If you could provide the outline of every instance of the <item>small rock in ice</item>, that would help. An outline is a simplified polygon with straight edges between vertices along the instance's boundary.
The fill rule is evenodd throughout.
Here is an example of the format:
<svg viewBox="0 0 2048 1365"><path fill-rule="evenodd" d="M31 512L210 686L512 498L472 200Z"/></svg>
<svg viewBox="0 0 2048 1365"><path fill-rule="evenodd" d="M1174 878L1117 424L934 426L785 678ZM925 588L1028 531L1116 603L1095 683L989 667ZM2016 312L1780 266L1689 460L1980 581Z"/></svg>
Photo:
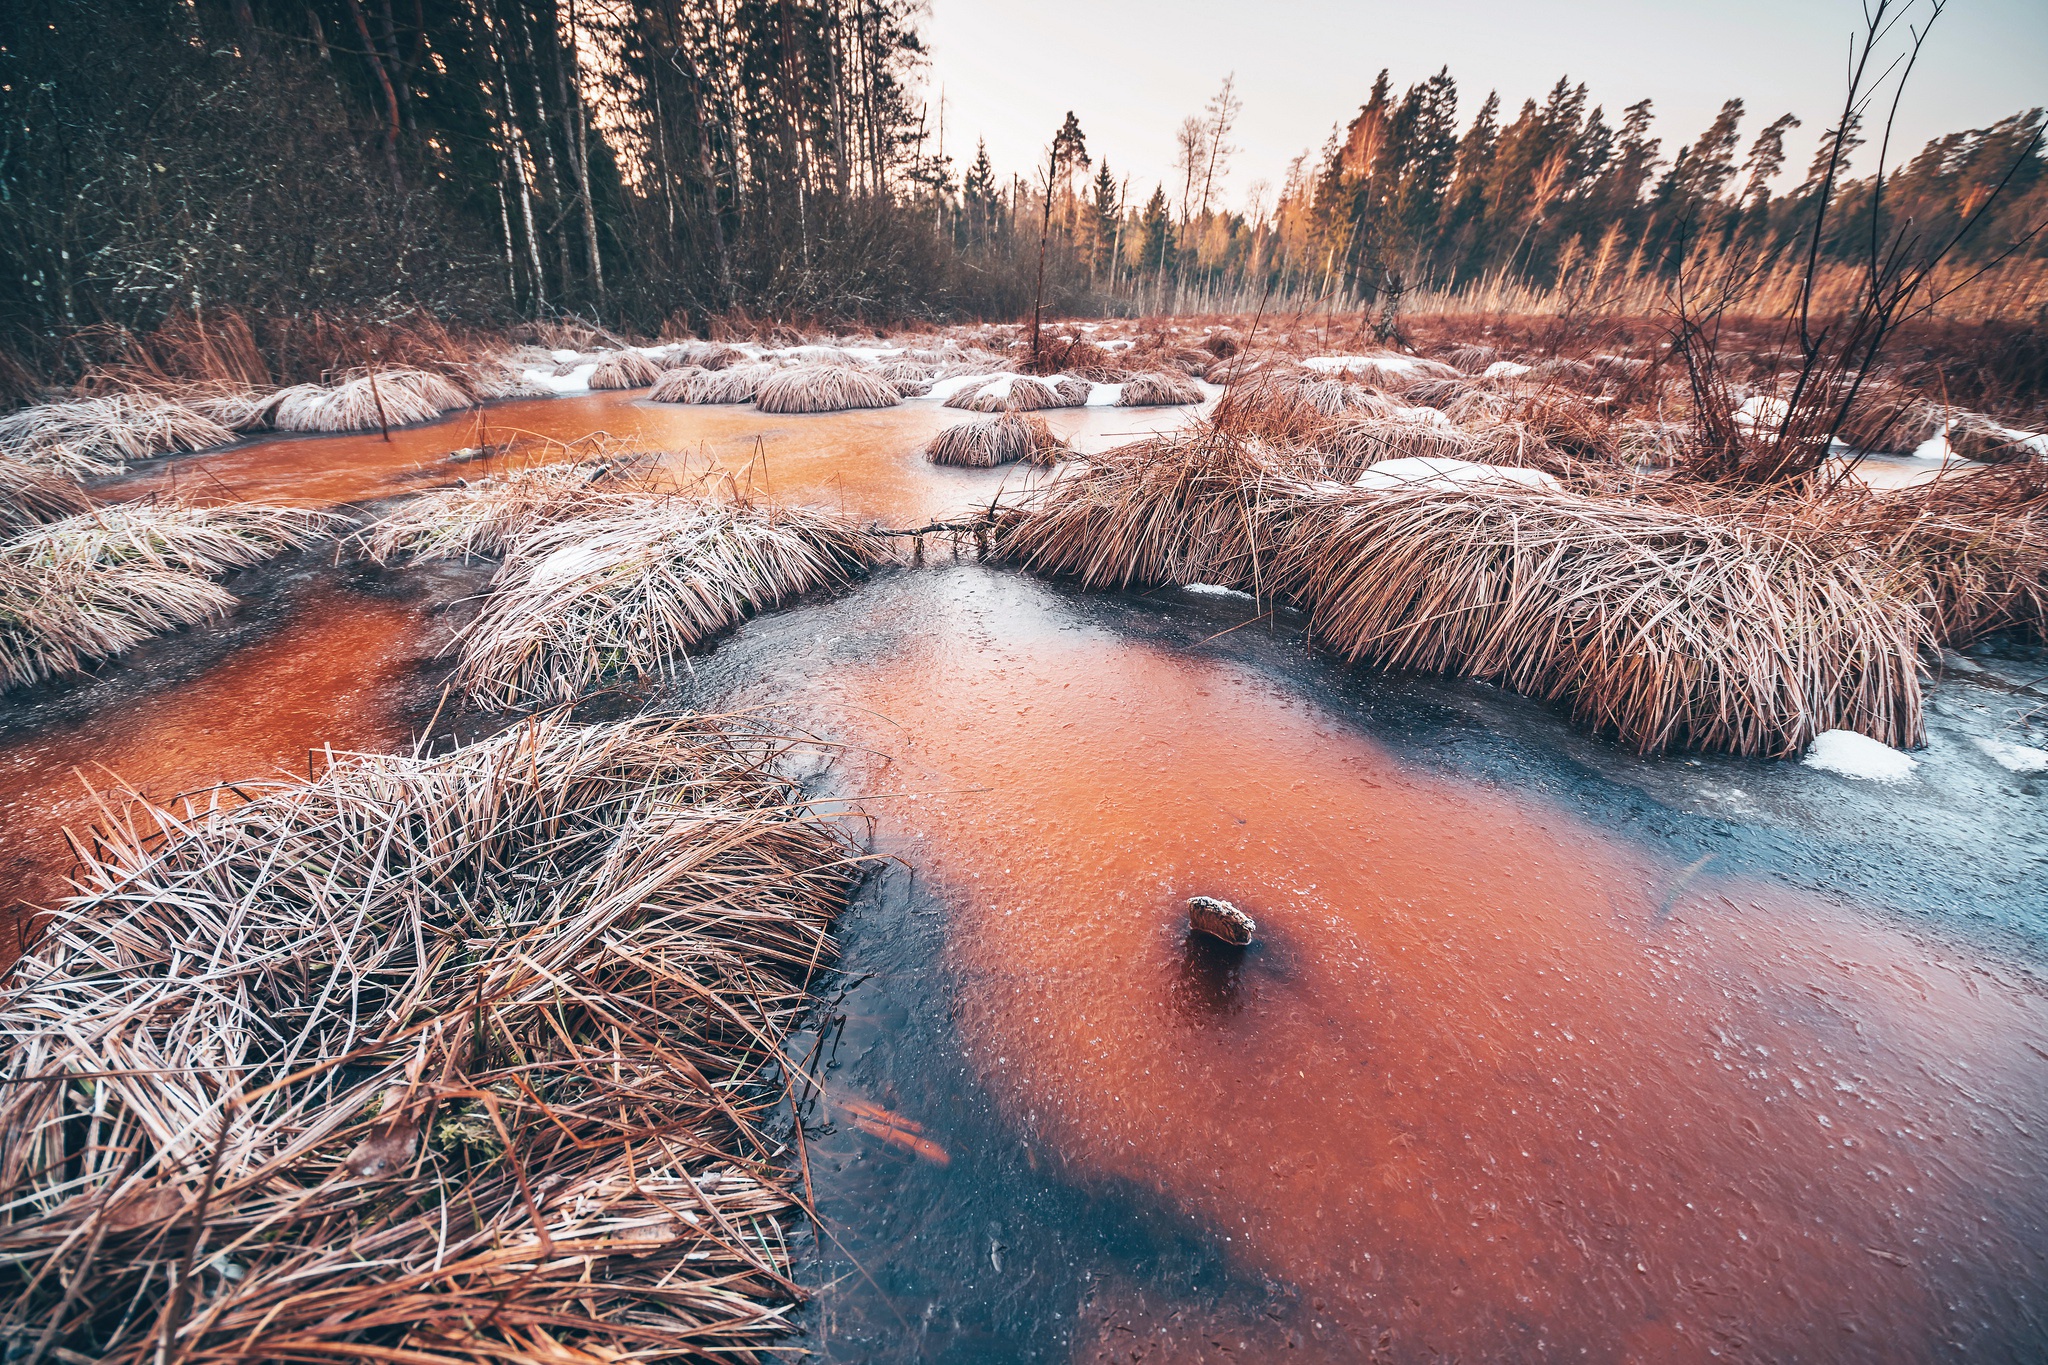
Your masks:
<svg viewBox="0 0 2048 1365"><path fill-rule="evenodd" d="M2048 750L1997 739L1979 737L1974 741L1986 754L2002 766L2015 773L2035 773L2048 771Z"/></svg>
<svg viewBox="0 0 2048 1365"><path fill-rule="evenodd" d="M1256 921L1228 901L1204 896L1194 896L1188 900L1188 916L1191 929L1235 946L1245 946L1251 943L1256 932Z"/></svg>
<svg viewBox="0 0 2048 1365"><path fill-rule="evenodd" d="M1804 765L1852 778L1888 783L1899 783L1909 780L1919 761L1904 753L1854 731L1835 729L1816 735L1803 758Z"/></svg>

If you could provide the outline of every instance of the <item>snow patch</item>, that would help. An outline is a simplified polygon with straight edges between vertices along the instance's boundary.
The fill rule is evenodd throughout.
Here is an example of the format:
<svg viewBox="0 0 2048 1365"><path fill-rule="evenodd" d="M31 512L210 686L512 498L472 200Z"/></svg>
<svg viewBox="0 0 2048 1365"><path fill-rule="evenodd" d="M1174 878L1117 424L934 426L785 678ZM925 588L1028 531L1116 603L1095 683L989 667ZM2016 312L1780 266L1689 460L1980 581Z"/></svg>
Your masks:
<svg viewBox="0 0 2048 1365"><path fill-rule="evenodd" d="M559 375L534 369L523 370L522 378L525 382L547 389L556 394L589 393L589 379L597 367L596 361L577 365L568 375Z"/></svg>
<svg viewBox="0 0 2048 1365"><path fill-rule="evenodd" d="M1249 601L1257 600L1250 594L1224 585L1201 582L1181 585L1183 592L1200 595L1239 598Z"/></svg>
<svg viewBox="0 0 2048 1365"><path fill-rule="evenodd" d="M580 352L572 349L557 349L550 352L551 359L558 363L567 363L579 359Z"/></svg>
<svg viewBox="0 0 2048 1365"><path fill-rule="evenodd" d="M1802 760L1804 765L1850 778L1893 784L1909 781L1919 761L1902 752L1855 731L1836 729L1817 734Z"/></svg>
<svg viewBox="0 0 2048 1365"><path fill-rule="evenodd" d="M1492 362L1482 373L1482 377L1493 379L1510 378L1517 378L1531 373L1532 367L1528 365L1505 360Z"/></svg>
<svg viewBox="0 0 2048 1365"><path fill-rule="evenodd" d="M1404 373L1411 372L1419 368L1414 360L1395 354L1387 353L1376 355L1347 355L1312 357L1299 362L1306 368L1327 373L1341 373L1380 370Z"/></svg>
<svg viewBox="0 0 2048 1365"><path fill-rule="evenodd" d="M1119 383L1095 383L1091 385L1090 394L1086 402L1085 407L1115 407L1120 399L1123 386Z"/></svg>
<svg viewBox="0 0 2048 1365"><path fill-rule="evenodd" d="M1478 485L1517 486L1558 492L1562 488L1553 476L1544 470L1491 465L1445 457L1404 457L1381 462L1366 469L1354 482L1354 487L1375 491L1424 488L1453 489Z"/></svg>
<svg viewBox="0 0 2048 1365"><path fill-rule="evenodd" d="M1789 404L1784 400L1770 395L1760 394L1747 399L1731 414L1736 424L1753 429L1761 425L1775 425L1782 421L1789 411Z"/></svg>
<svg viewBox="0 0 2048 1365"><path fill-rule="evenodd" d="M1974 742L1992 759L2010 771L2017 773L2035 773L2048 771L2048 750L1993 738L1979 737Z"/></svg>

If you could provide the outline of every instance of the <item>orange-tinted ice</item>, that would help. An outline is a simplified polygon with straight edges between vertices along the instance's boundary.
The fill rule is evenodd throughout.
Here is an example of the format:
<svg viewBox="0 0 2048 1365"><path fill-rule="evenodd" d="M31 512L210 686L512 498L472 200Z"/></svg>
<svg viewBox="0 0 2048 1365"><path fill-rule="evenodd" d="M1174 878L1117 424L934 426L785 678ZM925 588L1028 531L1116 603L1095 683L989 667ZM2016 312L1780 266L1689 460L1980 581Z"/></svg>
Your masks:
<svg viewBox="0 0 2048 1365"><path fill-rule="evenodd" d="M1249 672L1092 635L935 643L827 689L894 722L868 738L904 758L876 789L928 795L882 804L889 846L944 889L966 1046L1015 1122L1086 1177L1134 1182L1199 1220L1244 1270L1300 1287L1307 1356L1488 1359L1925 1358L2040 1266L2005 1217L2042 1188L2038 1135L2048 1123L2048 1015L2038 997L1859 912L1670 865L1562 809L1414 769ZM1187 935L1183 898L1198 892L1227 897L1257 917L1262 941L1242 955ZM1304 1358L1277 1326L1230 1358ZM1104 1348L1083 1332L1077 1357Z"/></svg>
<svg viewBox="0 0 2048 1365"><path fill-rule="evenodd" d="M0 869L0 907L49 904L64 893L68 856L63 829L82 832L100 817L91 790L109 791L125 783L158 802L214 784L305 772L310 748L384 750L411 737L396 696L408 672L435 652L445 635L414 604L328 588L311 595L290 627L234 652L190 683L168 686L80 722L18 737L0 746L0 822L7 830L7 848ZM5 958L13 958L12 934L0 943Z"/></svg>
<svg viewBox="0 0 2048 1365"><path fill-rule="evenodd" d="M393 431L388 442L378 432L262 440L184 459L165 461L98 492L121 500L174 489L317 506L374 499L490 472L487 463L454 464L445 458L454 449L542 437L568 444L602 432L614 451L665 451L687 459L693 469L709 463L736 473L753 469L754 487L773 499L821 506L899 526L962 513L1036 473L1026 467L980 470L932 466L921 453L930 436L947 425L986 418L924 400L890 408L827 414L776 416L747 405L678 405L645 402L643 390L499 403L436 423ZM1058 409L1044 414L1054 431L1091 448L1184 422L1192 409Z"/></svg>

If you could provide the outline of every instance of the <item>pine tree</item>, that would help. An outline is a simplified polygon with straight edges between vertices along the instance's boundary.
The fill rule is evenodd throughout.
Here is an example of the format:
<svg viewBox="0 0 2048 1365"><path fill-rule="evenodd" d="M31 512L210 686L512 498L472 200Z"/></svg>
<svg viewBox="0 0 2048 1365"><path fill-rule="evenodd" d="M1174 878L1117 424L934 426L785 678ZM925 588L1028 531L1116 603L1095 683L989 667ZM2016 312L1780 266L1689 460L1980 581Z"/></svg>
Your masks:
<svg viewBox="0 0 2048 1365"><path fill-rule="evenodd" d="M1141 274L1149 274L1163 282L1174 269L1175 237L1168 200L1162 185L1158 185L1147 202L1141 218L1142 235L1139 268Z"/></svg>

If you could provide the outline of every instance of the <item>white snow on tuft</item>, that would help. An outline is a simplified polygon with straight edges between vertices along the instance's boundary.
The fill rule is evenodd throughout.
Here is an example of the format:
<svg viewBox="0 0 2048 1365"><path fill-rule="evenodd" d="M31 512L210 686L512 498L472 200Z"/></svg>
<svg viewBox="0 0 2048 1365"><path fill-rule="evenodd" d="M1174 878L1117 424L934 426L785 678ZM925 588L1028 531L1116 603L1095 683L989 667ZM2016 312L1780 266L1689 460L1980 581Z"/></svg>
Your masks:
<svg viewBox="0 0 2048 1365"><path fill-rule="evenodd" d="M1990 758L2014 773L2034 773L2048 771L2048 750L1992 738L1979 737L1974 741Z"/></svg>
<svg viewBox="0 0 2048 1365"><path fill-rule="evenodd" d="M1392 419L1444 430L1456 430L1455 423L1441 410L1426 406L1397 406L1392 413Z"/></svg>
<svg viewBox="0 0 2048 1365"><path fill-rule="evenodd" d="M559 375L534 369L524 370L522 377L525 381L550 390L556 394L589 393L589 379L597 367L596 361L577 365L568 375Z"/></svg>
<svg viewBox="0 0 2048 1365"><path fill-rule="evenodd" d="M580 352L572 349L557 349L550 353L552 359L558 363L566 363L577 360Z"/></svg>
<svg viewBox="0 0 2048 1365"><path fill-rule="evenodd" d="M949 398L964 389L975 389L997 377L992 373L953 376L936 381L925 398L932 402L942 404Z"/></svg>
<svg viewBox="0 0 2048 1365"><path fill-rule="evenodd" d="M1733 412L1733 420L1739 425L1752 428L1762 425L1774 425L1782 420L1789 411L1789 404L1784 400L1773 396L1760 394L1747 399Z"/></svg>
<svg viewBox="0 0 2048 1365"><path fill-rule="evenodd" d="M1090 394L1085 406L1090 407L1115 407L1121 395L1122 385L1113 383L1094 383L1091 387Z"/></svg>
<svg viewBox="0 0 2048 1365"><path fill-rule="evenodd" d="M1835 729L1816 735L1802 761L1807 766L1852 778L1892 784L1909 781L1919 761L1904 753L1854 731Z"/></svg>
<svg viewBox="0 0 2048 1365"><path fill-rule="evenodd" d="M1483 372L1484 378L1518 378L1531 372L1532 366L1504 360L1491 363Z"/></svg>
<svg viewBox="0 0 2048 1365"><path fill-rule="evenodd" d="M1444 457L1404 457L1381 462L1366 469L1354 482L1355 487L1372 491L1421 488L1452 489L1477 485L1517 486L1560 492L1559 482L1545 470L1490 465Z"/></svg>
<svg viewBox="0 0 2048 1365"><path fill-rule="evenodd" d="M1321 372L1332 373L1377 370L1408 372L1418 368L1413 360L1396 354L1386 353L1374 355L1347 355L1312 357L1300 362L1304 367Z"/></svg>

